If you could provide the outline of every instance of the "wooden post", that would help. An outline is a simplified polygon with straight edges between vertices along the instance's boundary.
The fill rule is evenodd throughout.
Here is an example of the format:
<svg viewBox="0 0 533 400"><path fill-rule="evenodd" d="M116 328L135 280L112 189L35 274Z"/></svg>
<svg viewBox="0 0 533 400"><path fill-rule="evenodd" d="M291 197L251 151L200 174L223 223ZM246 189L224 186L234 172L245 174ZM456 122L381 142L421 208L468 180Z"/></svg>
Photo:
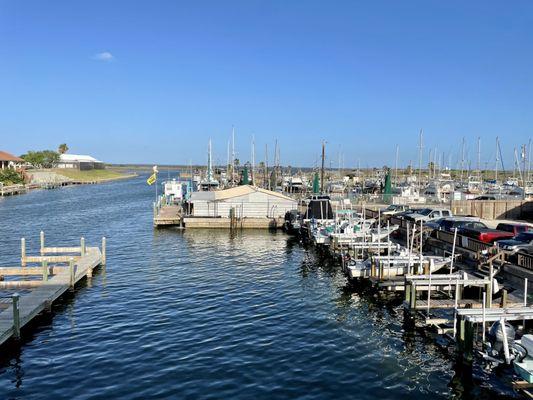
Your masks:
<svg viewBox="0 0 533 400"><path fill-rule="evenodd" d="M463 344L464 354L464 359L469 363L471 363L473 359L474 335L474 324L470 321L464 321L464 340Z"/></svg>
<svg viewBox="0 0 533 400"><path fill-rule="evenodd" d="M13 335L15 339L19 339L20 337L20 321L19 304L19 300L20 298L18 293L14 293L12 297L13 319Z"/></svg>
<svg viewBox="0 0 533 400"><path fill-rule="evenodd" d="M25 238L21 238L21 266L26 266L26 245Z"/></svg>
<svg viewBox="0 0 533 400"><path fill-rule="evenodd" d="M502 295L501 306L502 308L506 308L507 307L508 299L508 294L507 289L502 289Z"/></svg>
<svg viewBox="0 0 533 400"><path fill-rule="evenodd" d="M405 301L407 304L411 304L410 303L411 288L412 287L408 286L407 280L404 275L404 289Z"/></svg>
<svg viewBox="0 0 533 400"><path fill-rule="evenodd" d="M86 238L82 237L80 239L80 250L81 256L84 256L86 254L85 239Z"/></svg>
<svg viewBox="0 0 533 400"><path fill-rule="evenodd" d="M74 264L74 260L72 257L69 261L69 268L70 286L72 288L74 288L75 284L75 277Z"/></svg>
<svg viewBox="0 0 533 400"><path fill-rule="evenodd" d="M411 288L410 303L410 307L412 311L415 311L416 309L416 285L415 281L411 281Z"/></svg>
<svg viewBox="0 0 533 400"><path fill-rule="evenodd" d="M42 278L43 281L47 281L48 279L48 263L45 259L43 262L42 260L42 270L43 268L42 275L43 275Z"/></svg>
<svg viewBox="0 0 533 400"><path fill-rule="evenodd" d="M491 261L489 264L489 280L487 294L487 307L490 308L492 307L493 289L493 265Z"/></svg>
<svg viewBox="0 0 533 400"><path fill-rule="evenodd" d="M106 265L106 237L102 237L101 254L102 252L102 260L101 264L104 265Z"/></svg>
<svg viewBox="0 0 533 400"><path fill-rule="evenodd" d="M45 241L45 236L44 231L41 231L40 234L40 254L43 255L44 255Z"/></svg>

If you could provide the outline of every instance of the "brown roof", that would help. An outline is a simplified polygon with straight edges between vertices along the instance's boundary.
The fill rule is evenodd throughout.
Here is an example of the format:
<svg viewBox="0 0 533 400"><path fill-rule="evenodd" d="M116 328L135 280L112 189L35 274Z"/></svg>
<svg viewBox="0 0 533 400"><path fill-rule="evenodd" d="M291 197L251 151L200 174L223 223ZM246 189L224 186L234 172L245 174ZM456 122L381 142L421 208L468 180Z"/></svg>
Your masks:
<svg viewBox="0 0 533 400"><path fill-rule="evenodd" d="M0 151L0 161L7 161L24 162L24 160L9 153L2 151Z"/></svg>

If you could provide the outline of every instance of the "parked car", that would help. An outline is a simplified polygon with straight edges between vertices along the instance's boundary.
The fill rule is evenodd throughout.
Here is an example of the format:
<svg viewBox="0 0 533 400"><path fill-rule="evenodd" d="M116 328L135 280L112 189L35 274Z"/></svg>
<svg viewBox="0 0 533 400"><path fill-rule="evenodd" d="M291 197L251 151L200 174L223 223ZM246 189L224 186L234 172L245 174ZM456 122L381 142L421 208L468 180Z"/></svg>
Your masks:
<svg viewBox="0 0 533 400"><path fill-rule="evenodd" d="M445 217L451 217L453 216L452 212L448 209L444 208L426 208L416 213L410 214L405 217L407 219L415 222L419 222L421 221L426 222L432 220L436 220Z"/></svg>
<svg viewBox="0 0 533 400"><path fill-rule="evenodd" d="M484 223L480 222L479 218L473 217L448 217L430 221L425 223L424 226L437 230L441 230L450 232L454 232L455 228L459 229L468 227L476 229L487 228L487 227Z"/></svg>
<svg viewBox="0 0 533 400"><path fill-rule="evenodd" d="M483 196L478 196L472 199L473 200L496 200L496 197L491 195L481 195Z"/></svg>
<svg viewBox="0 0 533 400"><path fill-rule="evenodd" d="M527 231L519 234L512 239L500 240L496 242L498 247L502 249L515 252L519 251L523 251L529 254L533 254L533 231Z"/></svg>
<svg viewBox="0 0 533 400"><path fill-rule="evenodd" d="M409 206L405 205L402 205L392 204L387 207L381 210L380 209L381 213L382 216L389 215L395 215L399 213L404 212L409 210Z"/></svg>
<svg viewBox="0 0 533 400"><path fill-rule="evenodd" d="M498 240L510 239L515 236L513 232L510 232L496 229L492 229L487 227L483 228L473 228L466 227L459 229L458 234L469 237L487 243L493 243Z"/></svg>

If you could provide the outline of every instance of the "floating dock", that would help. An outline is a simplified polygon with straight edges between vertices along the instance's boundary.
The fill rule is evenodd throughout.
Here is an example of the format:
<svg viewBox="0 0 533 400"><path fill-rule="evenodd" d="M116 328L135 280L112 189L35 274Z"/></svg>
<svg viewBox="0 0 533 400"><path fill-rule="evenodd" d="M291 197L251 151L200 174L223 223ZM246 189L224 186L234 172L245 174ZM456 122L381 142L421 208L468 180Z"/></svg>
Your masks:
<svg viewBox="0 0 533 400"><path fill-rule="evenodd" d="M0 298L0 346L12 337L16 339L20 338L21 329L33 319L44 311L50 310L52 303L67 291L73 289L77 282L86 277L92 277L93 269L106 264L106 239L102 238L101 248L95 247L86 247L84 237L80 241L80 245L75 247L44 247L44 233L40 234L41 241L40 256L27 256L25 239L21 238L21 252L20 267L6 267L0 268L0 289L28 289L27 293L20 295L16 293L8 297ZM5 280L5 277L22 277L20 280L13 279Z"/></svg>

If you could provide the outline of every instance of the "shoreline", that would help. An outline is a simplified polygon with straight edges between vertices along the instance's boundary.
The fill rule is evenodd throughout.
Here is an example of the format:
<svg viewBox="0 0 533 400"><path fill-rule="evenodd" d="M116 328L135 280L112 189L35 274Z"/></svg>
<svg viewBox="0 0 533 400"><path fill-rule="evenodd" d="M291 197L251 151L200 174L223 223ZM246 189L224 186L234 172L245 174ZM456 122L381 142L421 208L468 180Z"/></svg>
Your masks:
<svg viewBox="0 0 533 400"><path fill-rule="evenodd" d="M69 176L55 170L36 170L29 173L45 174L49 177L54 177L54 179L44 180L22 184L4 186L0 186L0 197L4 197L25 194L32 190L47 189L56 189L61 187L68 186L91 184L99 184L128 179L131 179L140 176L136 173L123 173L111 170L103 170L114 176L96 176L88 174L86 177L83 176L85 172L89 173L93 171L67 171L70 172L75 172Z"/></svg>

